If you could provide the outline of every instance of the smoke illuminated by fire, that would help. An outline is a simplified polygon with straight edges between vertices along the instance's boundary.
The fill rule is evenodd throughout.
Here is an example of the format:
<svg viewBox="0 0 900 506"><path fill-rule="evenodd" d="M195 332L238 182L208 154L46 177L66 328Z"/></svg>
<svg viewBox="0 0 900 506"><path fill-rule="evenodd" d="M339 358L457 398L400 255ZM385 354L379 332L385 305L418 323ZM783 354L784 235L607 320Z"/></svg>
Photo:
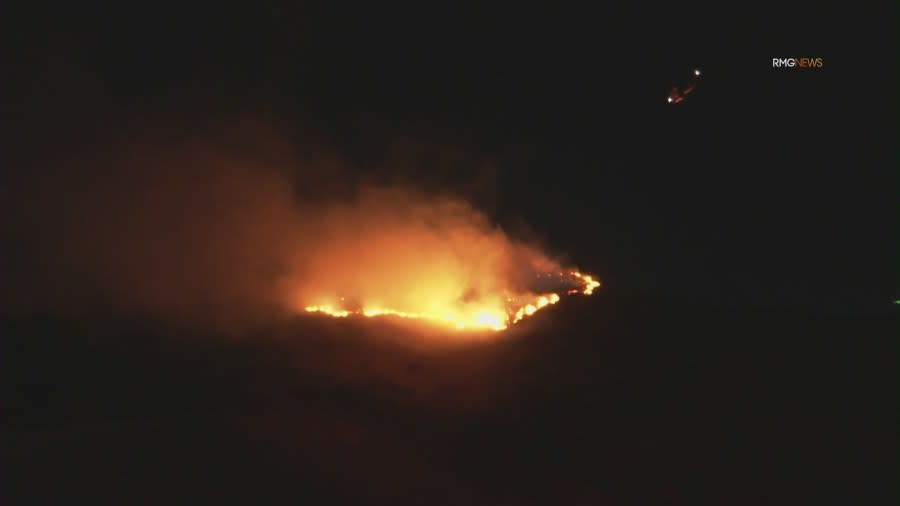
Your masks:
<svg viewBox="0 0 900 506"><path fill-rule="evenodd" d="M326 156L295 159L292 151L267 129L242 126L201 142L192 139L168 144L102 137L104 149L97 156L71 162L80 170L63 171L48 185L38 172L23 174L20 188L4 204L14 209L4 216L18 216L4 230L23 246L13 282L4 285L8 311L138 316L238 332L282 318L313 313L338 317L378 317L416 320L453 329L501 331L570 295L591 295L600 282L548 256L537 246L511 237L449 187L454 196L414 182L363 181ZM245 139L247 146L239 150L225 140Z"/></svg>
<svg viewBox="0 0 900 506"><path fill-rule="evenodd" d="M459 200L430 197L420 193L396 189L367 189L354 204L332 208L321 217L318 241L304 261L304 268L296 283L288 288L298 310L336 317L361 316L365 317L390 316L424 321L462 330L481 329L502 330L561 300L561 294L578 293L589 296L599 284L592 276L564 268L531 246L514 240L489 223L484 215Z"/></svg>

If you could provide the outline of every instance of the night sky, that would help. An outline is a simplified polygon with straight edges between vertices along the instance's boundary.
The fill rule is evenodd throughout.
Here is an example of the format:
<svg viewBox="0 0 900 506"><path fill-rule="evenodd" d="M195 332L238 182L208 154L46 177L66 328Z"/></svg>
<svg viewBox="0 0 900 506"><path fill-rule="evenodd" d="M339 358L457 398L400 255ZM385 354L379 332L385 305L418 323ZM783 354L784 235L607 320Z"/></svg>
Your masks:
<svg viewBox="0 0 900 506"><path fill-rule="evenodd" d="M505 228L522 222L554 248L605 279L610 291L668 297L703 305L799 307L821 311L888 311L897 293L897 137L896 12L871 6L837 9L821 5L747 4L734 10L682 3L656 7L558 7L386 6L352 10L292 6L287 3L263 2L248 6L146 4L142 8L95 6L23 9L6 50L13 52L6 92L16 92L7 141L28 160L28 146L65 137L67 131L104 121L102 112L137 109L186 114L211 122L224 113L248 113L274 124L283 135L300 140L310 131L364 173L384 164L390 146L400 139L466 153L470 160L490 160L492 186L471 197ZM476 176L479 168L435 156L405 174L417 184L441 187ZM664 102L670 87L684 82L696 66L705 73L697 92L676 107ZM822 57L822 69L773 69L772 57Z"/></svg>

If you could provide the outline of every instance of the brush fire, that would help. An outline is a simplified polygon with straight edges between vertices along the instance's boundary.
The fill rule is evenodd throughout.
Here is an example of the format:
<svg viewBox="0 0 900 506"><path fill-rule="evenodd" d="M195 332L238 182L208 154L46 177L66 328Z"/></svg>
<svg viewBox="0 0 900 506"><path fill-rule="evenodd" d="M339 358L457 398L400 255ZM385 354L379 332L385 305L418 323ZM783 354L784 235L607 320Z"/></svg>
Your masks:
<svg viewBox="0 0 900 506"><path fill-rule="evenodd" d="M100 162L82 161L92 177L63 177L50 187L37 178L14 198L33 209L31 237L22 237L38 267L21 273L15 285L36 288L4 295L17 302L14 310L25 313L44 306L81 314L117 312L238 333L280 318L314 314L338 317L403 318L463 330L502 330L570 296L590 295L600 282L546 255L538 245L513 238L460 197L400 183L358 181L337 163L316 158L292 160L290 153L280 154L278 142L261 143L273 158L261 160L254 150L223 147L223 142L175 144L165 149L134 141L122 156L116 151L104 152ZM67 262L41 262L43 251L65 252ZM279 139L265 129L253 136L242 127L236 132L251 139ZM55 290L42 290L49 279Z"/></svg>
<svg viewBox="0 0 900 506"><path fill-rule="evenodd" d="M563 267L530 245L514 240L488 222L485 216L461 201L414 198L408 193L375 191L363 196L356 206L338 208L320 220L323 227L319 242L306 261L301 283L294 291L297 308L305 312L334 317L393 317L418 320L459 330L503 330L561 301L564 296L591 295L600 284L593 276Z"/></svg>
<svg viewBox="0 0 900 506"><path fill-rule="evenodd" d="M348 306L343 296L337 304L308 305L303 309L307 312L342 318L354 315L367 317L388 316L422 320L445 325L461 330L491 329L497 331L503 330L544 308L557 303L561 300L560 295L554 292L537 295L528 293L524 294L511 294L507 292L499 294L492 294L481 299L467 302L463 300L448 300L440 294L430 300L424 300L418 305L424 309L417 311L400 310L372 305L360 305ZM566 274L560 273L556 276L561 281L577 282L578 287L566 289L566 295L578 294L591 295L594 289L601 284L592 277L575 271Z"/></svg>

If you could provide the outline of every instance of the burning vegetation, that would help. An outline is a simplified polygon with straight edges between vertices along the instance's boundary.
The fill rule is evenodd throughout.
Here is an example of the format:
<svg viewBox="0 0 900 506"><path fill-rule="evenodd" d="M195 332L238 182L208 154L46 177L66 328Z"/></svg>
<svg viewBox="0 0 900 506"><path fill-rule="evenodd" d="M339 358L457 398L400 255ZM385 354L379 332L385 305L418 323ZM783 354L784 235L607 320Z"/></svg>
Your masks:
<svg viewBox="0 0 900 506"><path fill-rule="evenodd" d="M293 289L296 307L306 312L338 317L361 316L365 317L388 316L420 320L462 330L503 330L542 309L558 303L562 296L574 294L590 295L601 284L591 276L559 265L532 246L512 239L490 223L483 214L458 200L429 197L420 193L397 189L370 189L363 192L356 203L335 208L321 218L321 239L305 262L304 272Z"/></svg>
<svg viewBox="0 0 900 506"><path fill-rule="evenodd" d="M552 292L538 295L531 294L517 295L507 294L504 302L494 305L495 297L469 302L461 301L457 303L439 304L424 302L426 310L421 312L400 310L370 306L357 307L348 309L342 296L338 305L328 304L305 306L305 312L319 313L334 317L347 317L353 315L361 315L365 317L388 316L422 320L450 326L460 330L473 329L487 329L501 331L544 308L561 301L559 293ZM578 294L591 295L600 284L589 275L583 275L575 270L567 274L582 283L580 287L567 289L566 294ZM565 278L565 274L559 273L559 278Z"/></svg>
<svg viewBox="0 0 900 506"><path fill-rule="evenodd" d="M292 151L267 129L243 127L198 141L192 139L161 143L101 135L109 149L86 153L65 162L81 171L64 171L48 183L36 173L23 175L13 198L5 203L25 214L5 229L22 246L16 257L15 282L5 285L6 310L26 314L40 311L146 317L239 332L281 318L314 313L339 317L396 317L414 319L458 329L502 330L572 294L590 295L599 284L595 279L548 257L535 245L513 239L464 199L423 189L412 183L367 183L327 156L294 157ZM244 140L238 148L225 141L235 138Z"/></svg>

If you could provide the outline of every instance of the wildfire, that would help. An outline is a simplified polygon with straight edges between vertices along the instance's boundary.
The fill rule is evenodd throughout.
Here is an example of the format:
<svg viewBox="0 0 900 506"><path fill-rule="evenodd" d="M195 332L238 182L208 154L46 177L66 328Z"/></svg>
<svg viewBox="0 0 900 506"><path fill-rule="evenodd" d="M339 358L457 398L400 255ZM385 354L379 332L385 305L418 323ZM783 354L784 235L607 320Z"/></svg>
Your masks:
<svg viewBox="0 0 900 506"><path fill-rule="evenodd" d="M432 305L433 309L422 311L407 311L367 304L357 308L341 305L330 304L310 305L304 307L306 312L326 315L338 318L344 318L352 315L368 317L390 316L420 320L443 325L460 330L481 330L486 329L501 331L547 307L557 303L562 299L558 293L552 292L538 295L508 295L504 301L491 302L486 300L462 301ZM589 295L601 284L591 276L573 270L567 276L559 272L556 277L565 282L576 286L566 293Z"/></svg>
<svg viewBox="0 0 900 506"><path fill-rule="evenodd" d="M484 215L463 200L392 187L364 189L355 200L316 210L315 219L309 221L308 239L298 243L296 262L281 283L286 305L293 311L343 318L399 318L420 321L452 329L501 331L557 303L567 294L590 296L600 284L593 276L564 267L531 244L510 237Z"/></svg>
<svg viewBox="0 0 900 506"><path fill-rule="evenodd" d="M600 282L593 279L591 275L582 274L576 271L569 273L575 277L582 280L584 283L584 285L582 293L585 295L591 295L594 289L600 286Z"/></svg>

